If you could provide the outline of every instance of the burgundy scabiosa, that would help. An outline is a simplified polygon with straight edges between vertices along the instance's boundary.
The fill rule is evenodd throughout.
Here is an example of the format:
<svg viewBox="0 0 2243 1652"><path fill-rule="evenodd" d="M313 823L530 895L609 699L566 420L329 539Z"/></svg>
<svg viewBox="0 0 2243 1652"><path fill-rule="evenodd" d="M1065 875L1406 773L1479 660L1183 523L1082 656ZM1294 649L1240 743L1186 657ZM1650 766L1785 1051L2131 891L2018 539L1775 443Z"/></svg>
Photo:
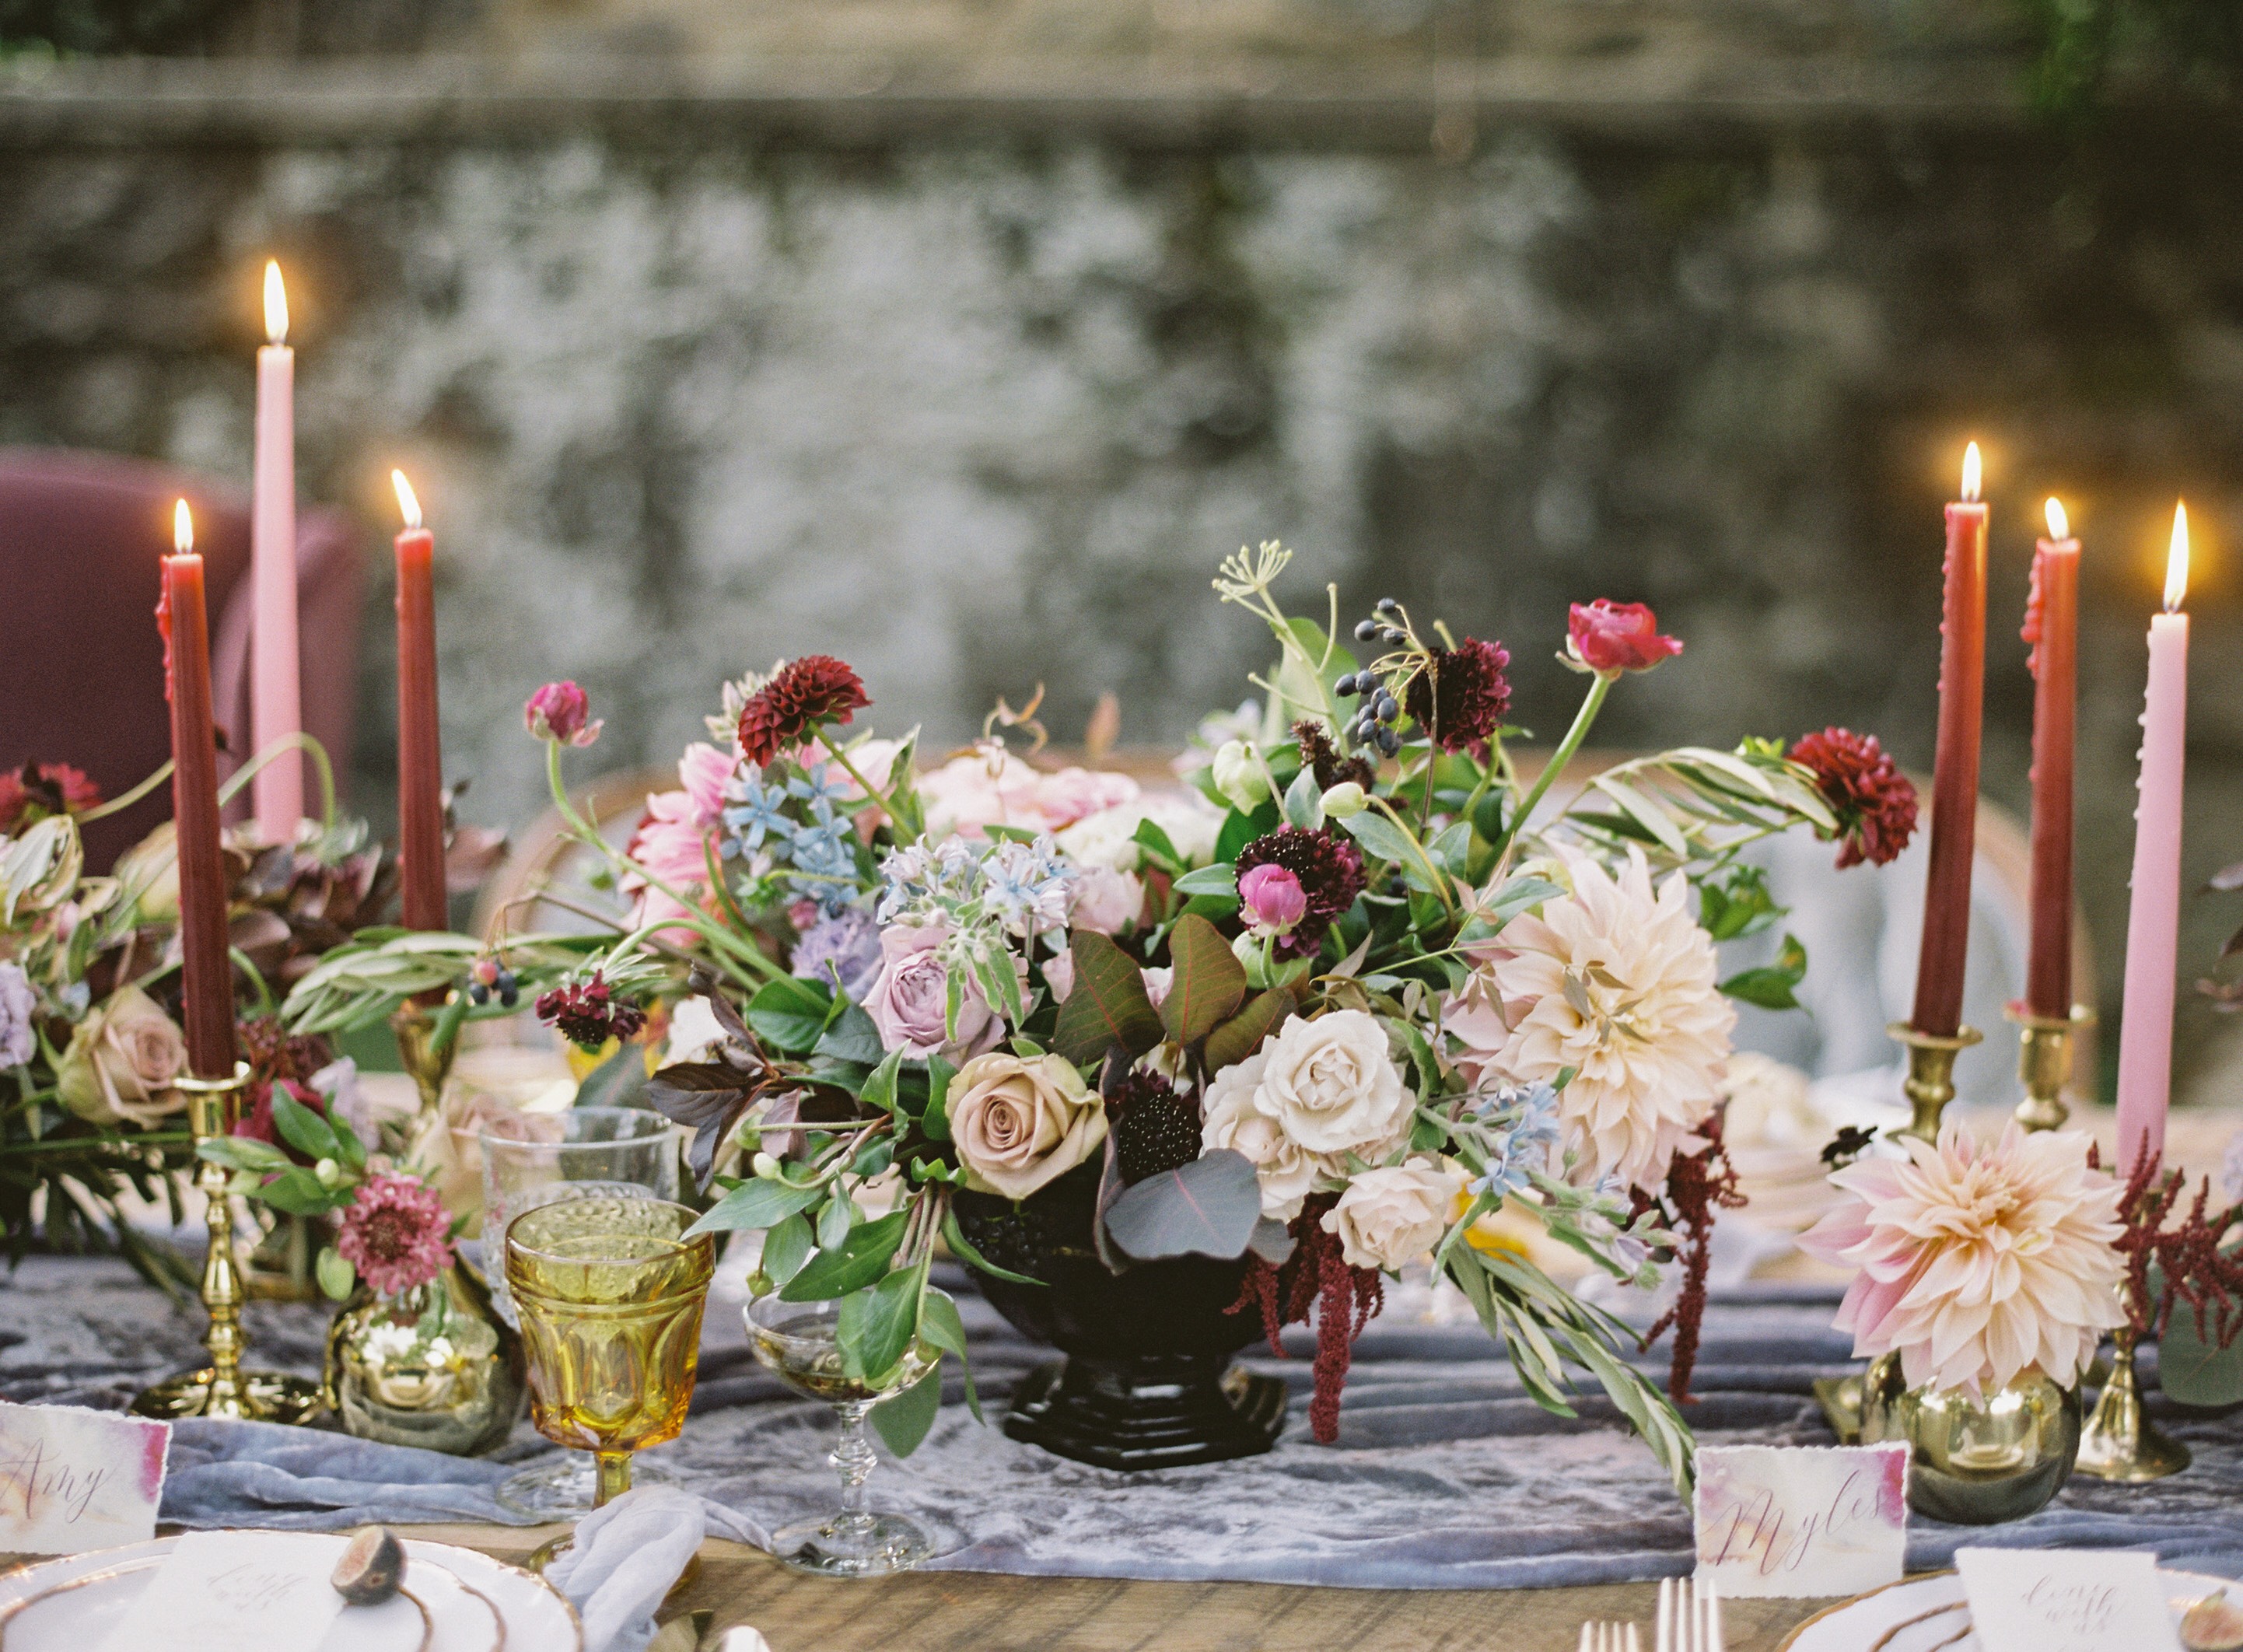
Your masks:
<svg viewBox="0 0 2243 1652"><path fill-rule="evenodd" d="M847 725L855 711L872 704L857 673L846 663L829 655L806 655L781 665L765 684L742 705L737 727L740 752L747 761L760 765L797 746L824 724Z"/></svg>
<svg viewBox="0 0 2243 1652"><path fill-rule="evenodd" d="M615 998L602 973L596 971L588 981L565 983L539 996L535 1005L536 1015L581 1048L596 1051L611 1037L628 1041L645 1027L645 1012L631 1001Z"/></svg>
<svg viewBox="0 0 2243 1652"><path fill-rule="evenodd" d="M1511 656L1501 644L1467 637L1456 650L1432 648L1423 669L1410 682L1403 701L1409 716L1445 751L1458 752L1485 744L1501 727L1510 707L1510 686L1505 674Z"/></svg>
<svg viewBox="0 0 2243 1652"><path fill-rule="evenodd" d="M449 1217L439 1194L415 1177L383 1172L367 1177L342 1216L335 1247L374 1291L387 1298L431 1282L453 1261L448 1237Z"/></svg>
<svg viewBox="0 0 2243 1652"><path fill-rule="evenodd" d="M1283 958L1314 956L1332 921L1347 910L1364 890L1365 880L1361 853L1352 842L1330 832L1285 826L1248 844L1236 858L1236 867L1242 891L1255 868L1265 866L1281 867L1292 875L1304 900L1304 910L1290 931L1275 942L1274 953Z"/></svg>
<svg viewBox="0 0 2243 1652"><path fill-rule="evenodd" d="M1791 749L1790 759L1813 772L1818 790L1836 815L1841 848L1836 865L1842 868L1869 861L1883 866L1898 856L1912 837L1918 818L1918 793L1876 738L1835 726L1802 737Z"/></svg>

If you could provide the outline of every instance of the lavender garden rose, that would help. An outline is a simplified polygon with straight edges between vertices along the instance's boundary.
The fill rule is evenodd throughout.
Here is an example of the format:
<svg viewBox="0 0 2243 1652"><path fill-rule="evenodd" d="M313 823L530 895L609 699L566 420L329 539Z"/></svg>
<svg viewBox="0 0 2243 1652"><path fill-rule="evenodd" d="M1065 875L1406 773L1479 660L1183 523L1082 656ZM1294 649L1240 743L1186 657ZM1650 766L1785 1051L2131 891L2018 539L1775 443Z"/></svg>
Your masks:
<svg viewBox="0 0 2243 1652"><path fill-rule="evenodd" d="M913 926L896 923L880 933L881 965L863 1003L886 1049L902 1051L907 1059L922 1060L932 1055L975 1055L994 1046L1003 1035L1003 1021L992 1011L970 971L961 972L962 990L953 1039L946 1023L951 967L940 950L951 932L946 925Z"/></svg>

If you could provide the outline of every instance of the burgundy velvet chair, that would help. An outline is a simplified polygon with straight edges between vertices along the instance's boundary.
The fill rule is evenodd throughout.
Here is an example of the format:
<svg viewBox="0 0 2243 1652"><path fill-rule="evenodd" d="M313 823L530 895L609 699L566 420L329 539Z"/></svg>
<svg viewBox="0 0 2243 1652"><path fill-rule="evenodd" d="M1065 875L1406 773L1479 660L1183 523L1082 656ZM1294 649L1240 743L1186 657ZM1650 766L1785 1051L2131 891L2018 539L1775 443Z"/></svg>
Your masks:
<svg viewBox="0 0 2243 1652"><path fill-rule="evenodd" d="M160 642L154 618L160 556L171 548L173 500L185 496L196 519L196 548L206 557L215 708L226 752L220 766L226 773L249 752L250 533L247 495L193 474L131 458L59 450L0 449L0 768L35 759L71 763L88 772L109 797L136 785L170 756ZM334 512L299 511L297 550L303 722L342 770L350 760L362 577L352 528ZM98 870L171 813L167 787L87 831L89 863ZM306 807L316 807L316 779L306 772Z"/></svg>

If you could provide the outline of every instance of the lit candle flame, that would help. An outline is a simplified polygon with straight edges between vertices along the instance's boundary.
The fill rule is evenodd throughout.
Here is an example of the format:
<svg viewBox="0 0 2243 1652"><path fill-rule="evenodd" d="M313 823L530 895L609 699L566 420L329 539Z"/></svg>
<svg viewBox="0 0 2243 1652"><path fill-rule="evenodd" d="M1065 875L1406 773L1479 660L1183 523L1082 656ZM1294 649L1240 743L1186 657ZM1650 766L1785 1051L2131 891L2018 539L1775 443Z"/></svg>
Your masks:
<svg viewBox="0 0 2243 1652"><path fill-rule="evenodd" d="M289 324L286 291L280 268L276 260L267 260L264 280L264 308L268 343L277 346L285 343Z"/></svg>
<svg viewBox="0 0 2243 1652"><path fill-rule="evenodd" d="M183 497L175 502L174 521L174 548L177 554L185 555L192 551L194 540L192 519L188 503Z"/></svg>
<svg viewBox="0 0 2243 1652"><path fill-rule="evenodd" d="M418 529L422 524L421 512L414 492L401 470L393 469L392 478L405 526L409 529Z"/></svg>
<svg viewBox="0 0 2243 1652"><path fill-rule="evenodd" d="M2164 611L2170 614L2179 610L2186 593L2189 563L2189 541L2185 503L2177 502L2174 523L2170 545L2163 599Z"/></svg>
<svg viewBox="0 0 2243 1652"><path fill-rule="evenodd" d="M2045 501L2044 510L2049 536L2053 541L2061 542L2070 537L2068 517L2059 500L2051 496Z"/></svg>
<svg viewBox="0 0 2243 1652"><path fill-rule="evenodd" d="M1965 502L1977 502L1981 497L1982 462L1978 445L1973 441L1967 444L1962 470L1961 500Z"/></svg>

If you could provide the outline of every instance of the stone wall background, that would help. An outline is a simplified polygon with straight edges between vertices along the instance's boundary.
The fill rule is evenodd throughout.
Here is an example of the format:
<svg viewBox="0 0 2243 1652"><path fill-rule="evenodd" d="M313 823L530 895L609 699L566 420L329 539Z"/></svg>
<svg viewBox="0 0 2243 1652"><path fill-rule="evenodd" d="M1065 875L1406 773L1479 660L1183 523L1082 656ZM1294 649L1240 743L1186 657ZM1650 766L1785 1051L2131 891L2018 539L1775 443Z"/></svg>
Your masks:
<svg viewBox="0 0 2243 1652"><path fill-rule="evenodd" d="M1600 739L1631 745L1852 724L1928 769L1936 692L1940 513L1966 435L1985 445L1995 515L1985 789L2023 812L2031 695L2016 631L2040 497L2060 489L2088 543L2082 657L2081 876L2114 1027L2144 645L2173 496L2186 495L2198 535L2189 874L2243 857L2243 691L2236 671L2243 518L2243 141L2217 121L2152 111L2058 137L2012 111L2004 36L1985 17L1857 8L1524 5L1472 10L1445 60L1438 8L1324 4L1321 33L1290 28L1301 6L1120 10L1088 44L1022 6L838 5L810 41L799 10L514 2L453 17L444 55L324 63L265 57L0 68L0 439L143 452L246 478L260 260L277 253L291 274L304 489L361 517L372 569L352 801L379 819L391 806L387 468L412 474L439 538L446 752L482 819L522 822L540 806L541 773L517 708L539 681L573 675L610 719L598 767L671 760L728 675L815 648L861 666L882 728L963 740L994 699L1046 685L1054 734L1073 739L1100 691L1120 695L1127 743L1175 742L1262 661L1260 638L1207 587L1223 554L1267 537L1297 547L1294 599L1312 612L1336 580L1348 614L1386 593L1512 647L1523 720L1553 736L1571 712L1574 683L1553 663L1569 599L1646 599L1690 651L1613 698ZM2223 1087L2214 1018L2184 1001L2184 1072ZM2183 976L2209 965L2238 912L2192 900Z"/></svg>

